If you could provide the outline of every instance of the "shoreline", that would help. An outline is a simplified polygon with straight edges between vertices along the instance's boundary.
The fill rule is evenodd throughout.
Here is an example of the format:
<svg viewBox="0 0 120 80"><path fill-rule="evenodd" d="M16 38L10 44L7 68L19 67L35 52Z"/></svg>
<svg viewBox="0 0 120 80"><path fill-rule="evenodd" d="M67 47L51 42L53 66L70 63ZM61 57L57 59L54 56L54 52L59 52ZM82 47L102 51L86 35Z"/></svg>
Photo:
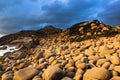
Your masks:
<svg viewBox="0 0 120 80"><path fill-rule="evenodd" d="M13 52L18 50L20 50L15 47L17 46L9 45L3 45L1 46L0 44L0 47L5 46L6 46L6 49L1 49L0 52L0 56L2 56L6 53L9 52Z"/></svg>

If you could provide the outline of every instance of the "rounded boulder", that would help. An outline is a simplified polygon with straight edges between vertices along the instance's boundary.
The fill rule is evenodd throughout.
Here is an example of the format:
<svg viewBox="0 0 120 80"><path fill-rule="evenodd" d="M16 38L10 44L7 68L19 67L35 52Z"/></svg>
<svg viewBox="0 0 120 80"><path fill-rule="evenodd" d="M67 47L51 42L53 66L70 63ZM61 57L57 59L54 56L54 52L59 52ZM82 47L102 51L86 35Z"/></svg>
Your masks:
<svg viewBox="0 0 120 80"><path fill-rule="evenodd" d="M108 70L104 68L100 68L94 67L94 68L87 70L83 76L83 80L90 80L94 79L105 80L109 80L110 74Z"/></svg>

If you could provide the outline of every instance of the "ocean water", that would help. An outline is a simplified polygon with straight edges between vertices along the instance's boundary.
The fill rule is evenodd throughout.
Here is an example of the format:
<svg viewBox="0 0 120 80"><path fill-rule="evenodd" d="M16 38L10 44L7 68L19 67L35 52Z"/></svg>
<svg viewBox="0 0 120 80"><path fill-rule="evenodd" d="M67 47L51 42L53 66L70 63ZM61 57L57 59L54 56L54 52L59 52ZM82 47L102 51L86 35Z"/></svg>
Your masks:
<svg viewBox="0 0 120 80"><path fill-rule="evenodd" d="M20 50L15 47L16 46L11 46L5 45L8 47L4 50L0 50L0 56L3 56L5 53L9 52L13 52L18 50ZM2 47L1 45L0 47Z"/></svg>

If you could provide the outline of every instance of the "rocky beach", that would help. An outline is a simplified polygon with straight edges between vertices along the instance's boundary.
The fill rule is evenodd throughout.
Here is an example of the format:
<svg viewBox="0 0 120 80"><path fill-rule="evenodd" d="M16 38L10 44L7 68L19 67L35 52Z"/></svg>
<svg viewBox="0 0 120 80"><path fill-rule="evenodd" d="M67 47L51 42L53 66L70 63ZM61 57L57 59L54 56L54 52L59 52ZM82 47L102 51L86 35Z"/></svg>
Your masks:
<svg viewBox="0 0 120 80"><path fill-rule="evenodd" d="M48 26L39 30L35 31L21 31L17 33L4 36L0 38L0 44L2 45L9 44L13 44L20 50L15 50L12 52L8 51L8 52L3 54L3 56L0 56L0 80L120 80L120 26L110 26L103 23L97 20L91 20L93 21L88 21L80 23L78 23L65 30L63 30L56 28L52 26Z"/></svg>

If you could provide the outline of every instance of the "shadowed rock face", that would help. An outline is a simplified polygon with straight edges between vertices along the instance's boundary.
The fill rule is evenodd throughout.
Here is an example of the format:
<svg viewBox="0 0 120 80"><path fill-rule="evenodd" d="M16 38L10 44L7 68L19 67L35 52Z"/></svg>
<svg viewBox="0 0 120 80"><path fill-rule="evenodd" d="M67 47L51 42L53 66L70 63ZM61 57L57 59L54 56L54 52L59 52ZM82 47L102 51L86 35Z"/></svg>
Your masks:
<svg viewBox="0 0 120 80"><path fill-rule="evenodd" d="M36 32L45 36L47 36L60 33L61 31L62 33L62 30L58 28L56 28L52 26L47 26L41 29L36 31Z"/></svg>
<svg viewBox="0 0 120 80"><path fill-rule="evenodd" d="M36 39L43 38L41 37L46 37L53 34L57 34L61 32L62 30L54 27L52 26L47 26L39 30L25 30L12 34L7 35L0 38L0 44L8 44L14 40L18 40L25 37L30 37L35 40Z"/></svg>

